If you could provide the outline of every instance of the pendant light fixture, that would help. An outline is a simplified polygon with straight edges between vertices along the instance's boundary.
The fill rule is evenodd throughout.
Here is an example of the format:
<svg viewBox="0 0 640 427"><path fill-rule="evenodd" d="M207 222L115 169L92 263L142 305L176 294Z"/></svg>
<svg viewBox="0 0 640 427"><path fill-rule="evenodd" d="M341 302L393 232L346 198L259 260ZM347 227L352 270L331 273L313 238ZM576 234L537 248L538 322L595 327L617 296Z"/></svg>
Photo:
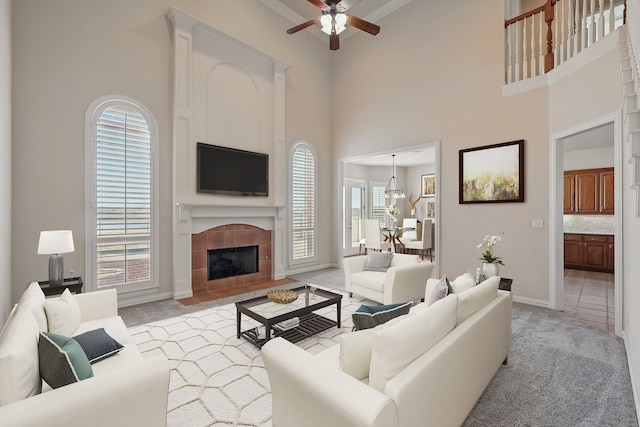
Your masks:
<svg viewBox="0 0 640 427"><path fill-rule="evenodd" d="M401 186L397 182L395 174L396 170L395 169L395 153L392 156L393 167L392 165L392 176L389 181L385 189L385 198L391 198L395 199L400 198L406 198L405 194Z"/></svg>

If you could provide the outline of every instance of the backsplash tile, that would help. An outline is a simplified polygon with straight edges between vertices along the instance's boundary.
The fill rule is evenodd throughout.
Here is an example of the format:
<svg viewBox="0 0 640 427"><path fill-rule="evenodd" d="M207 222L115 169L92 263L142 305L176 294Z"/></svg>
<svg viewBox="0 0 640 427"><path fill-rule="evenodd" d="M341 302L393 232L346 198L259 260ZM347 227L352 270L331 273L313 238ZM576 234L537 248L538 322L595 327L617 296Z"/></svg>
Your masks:
<svg viewBox="0 0 640 427"><path fill-rule="evenodd" d="M563 229L565 233L587 233L610 234L614 234L615 228L615 217L612 215L563 215Z"/></svg>

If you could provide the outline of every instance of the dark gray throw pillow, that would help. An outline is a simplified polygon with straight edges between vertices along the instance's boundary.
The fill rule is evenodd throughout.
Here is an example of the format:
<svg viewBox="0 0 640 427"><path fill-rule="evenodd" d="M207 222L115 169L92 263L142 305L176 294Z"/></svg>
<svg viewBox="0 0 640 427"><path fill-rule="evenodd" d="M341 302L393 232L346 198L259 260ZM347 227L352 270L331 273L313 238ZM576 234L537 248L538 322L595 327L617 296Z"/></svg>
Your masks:
<svg viewBox="0 0 640 427"><path fill-rule="evenodd" d="M412 305L412 302L403 303L377 306L368 306L362 305L351 315L355 330L369 329L384 323L394 318L408 313Z"/></svg>
<svg viewBox="0 0 640 427"><path fill-rule="evenodd" d="M86 356L78 342L73 339L57 334L45 332L40 332L38 344L38 352L40 377L53 388L57 388L92 377L93 373L92 369Z"/></svg>
<svg viewBox="0 0 640 427"><path fill-rule="evenodd" d="M384 251L385 252L369 251L367 255L367 258L364 270L367 271L381 271L383 272L387 270L390 264L393 254L392 252Z"/></svg>
<svg viewBox="0 0 640 427"><path fill-rule="evenodd" d="M120 343L107 334L103 327L95 330L89 331L73 337L79 344L86 355L90 363L92 364L114 355L121 351L123 347Z"/></svg>

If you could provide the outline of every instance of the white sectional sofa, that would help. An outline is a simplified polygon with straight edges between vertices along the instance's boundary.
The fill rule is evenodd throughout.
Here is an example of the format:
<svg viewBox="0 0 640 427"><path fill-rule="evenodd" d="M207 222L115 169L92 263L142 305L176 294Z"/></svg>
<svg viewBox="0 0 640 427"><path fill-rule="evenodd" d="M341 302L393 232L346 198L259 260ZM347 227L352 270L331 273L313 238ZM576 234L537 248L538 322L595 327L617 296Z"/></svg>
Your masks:
<svg viewBox="0 0 640 427"><path fill-rule="evenodd" d="M123 321L117 314L117 294L115 289L75 295L65 293L62 297L45 300L38 283L31 283L7 320L0 336L0 425L10 427L45 426L50 427L61 426L166 426L167 402L169 383L169 367L167 359L163 357L145 359L135 345ZM52 389L49 385L41 380L39 366L47 366L52 360L39 360L39 345L40 331L48 331L53 323L58 328L67 328L67 336L76 336L85 332L103 328L107 334L124 347L116 354L91 365L93 377Z"/></svg>
<svg viewBox="0 0 640 427"><path fill-rule="evenodd" d="M261 350L271 385L274 427L348 427L400 427L431 426L444 427L461 425L509 353L511 342L511 297L509 292L498 290L499 277L494 277L457 294L453 293L429 306L427 302L415 305L409 314L391 320L375 328L342 334L338 345L315 356L281 338L270 340ZM429 280L424 301L428 301L436 282Z"/></svg>
<svg viewBox="0 0 640 427"><path fill-rule="evenodd" d="M351 294L355 294L383 304L392 304L413 301L424 297L425 285L432 272L433 264L429 262L421 262L417 255L393 253L389 267L384 271L376 271L366 270L368 255L344 258L343 265L345 280L345 290ZM377 255L375 252L370 255Z"/></svg>

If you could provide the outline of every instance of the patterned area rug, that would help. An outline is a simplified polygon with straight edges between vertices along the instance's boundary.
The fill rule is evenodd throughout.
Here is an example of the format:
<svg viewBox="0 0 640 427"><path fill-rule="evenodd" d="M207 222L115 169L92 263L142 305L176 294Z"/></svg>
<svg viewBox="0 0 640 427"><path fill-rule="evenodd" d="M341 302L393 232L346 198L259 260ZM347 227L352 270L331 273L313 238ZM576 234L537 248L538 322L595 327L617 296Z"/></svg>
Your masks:
<svg viewBox="0 0 640 427"><path fill-rule="evenodd" d="M267 373L262 362L260 350L243 338L236 338L236 314L235 303L129 328L134 340L146 357L162 354L170 360L171 373L167 423L168 427L227 426L271 426L271 397ZM332 328L297 343L302 348L314 354L338 343L337 338L341 333L352 330L351 313L363 303L376 305L358 297L350 298L346 294L342 301L342 328ZM316 312L336 321L336 308L335 305ZM258 326L257 322L242 315L242 330Z"/></svg>

